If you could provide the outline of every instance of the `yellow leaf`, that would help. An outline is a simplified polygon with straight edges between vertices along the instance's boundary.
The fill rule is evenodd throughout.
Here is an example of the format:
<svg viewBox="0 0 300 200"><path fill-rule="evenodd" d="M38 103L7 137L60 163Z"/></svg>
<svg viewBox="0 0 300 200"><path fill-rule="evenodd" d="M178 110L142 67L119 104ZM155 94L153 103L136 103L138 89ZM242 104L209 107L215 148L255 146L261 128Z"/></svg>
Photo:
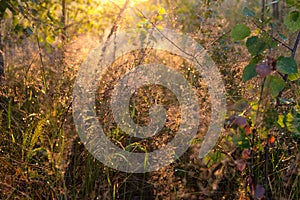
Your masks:
<svg viewBox="0 0 300 200"><path fill-rule="evenodd" d="M162 7L160 7L158 11L159 14L161 15L166 14L166 12L164 8Z"/></svg>
<svg viewBox="0 0 300 200"><path fill-rule="evenodd" d="M157 25L157 29L160 30L162 30L163 29L161 25Z"/></svg>
<svg viewBox="0 0 300 200"><path fill-rule="evenodd" d="M163 19L162 15L159 15L155 18L159 21L161 21Z"/></svg>

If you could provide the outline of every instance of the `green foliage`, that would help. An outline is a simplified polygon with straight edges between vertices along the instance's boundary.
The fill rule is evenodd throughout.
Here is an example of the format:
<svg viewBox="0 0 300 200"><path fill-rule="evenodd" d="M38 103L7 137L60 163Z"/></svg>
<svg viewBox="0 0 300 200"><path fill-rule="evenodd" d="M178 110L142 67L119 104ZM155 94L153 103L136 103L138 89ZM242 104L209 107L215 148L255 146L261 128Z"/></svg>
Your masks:
<svg viewBox="0 0 300 200"><path fill-rule="evenodd" d="M288 74L288 80L292 81L296 81L296 80L300 79L300 73L297 73L293 74Z"/></svg>
<svg viewBox="0 0 300 200"><path fill-rule="evenodd" d="M263 39L258 37L259 36L251 36L253 37L249 37L246 42L246 46L249 52L252 56L256 56L264 52L264 50L268 47L266 43Z"/></svg>
<svg viewBox="0 0 300 200"><path fill-rule="evenodd" d="M243 10L244 15L251 17L254 17L255 16L255 12L250 9L247 7L246 6Z"/></svg>
<svg viewBox="0 0 300 200"><path fill-rule="evenodd" d="M241 132L233 137L233 141L235 145L236 146L241 148L244 149L250 148L251 144L250 142L250 138L246 136L245 131L243 129L239 129L240 131Z"/></svg>
<svg viewBox="0 0 300 200"><path fill-rule="evenodd" d="M43 133L43 128L46 124L47 120L47 118L46 118L38 121L32 132L32 130L31 128L26 130L24 135L23 136L23 150L27 149L26 150L26 160L27 162L31 159L33 155L36 150L39 150L39 148L35 148L36 145L38 141L41 137ZM22 158L24 155L24 151L22 151Z"/></svg>
<svg viewBox="0 0 300 200"><path fill-rule="evenodd" d="M236 24L238 25L234 26L231 32L231 37L235 40L241 40L249 36L251 32L249 27L248 27L244 24Z"/></svg>
<svg viewBox="0 0 300 200"><path fill-rule="evenodd" d="M279 127L284 128L286 129L292 133L296 136L299 137L300 135L300 105L298 102L298 105L294 106L291 110L290 112L286 113L283 114L278 116L278 120L277 123L281 126Z"/></svg>
<svg viewBox="0 0 300 200"><path fill-rule="evenodd" d="M291 11L286 17L284 22L288 29L289 29L293 32L297 32L295 31L299 30L300 26L300 12L298 11Z"/></svg>
<svg viewBox="0 0 300 200"><path fill-rule="evenodd" d="M286 3L291 7L295 6L299 11L300 9L300 2L296 0L286 0Z"/></svg>
<svg viewBox="0 0 300 200"><path fill-rule="evenodd" d="M246 113L249 125L233 127L238 135L233 135L233 140L236 146L244 151L250 148L253 153L245 158L242 153L241 158L236 161L238 169L249 175L250 177L245 184L247 186L251 196L261 199L265 196L270 198L267 188L271 190L268 184L256 186L248 181L249 179L253 179L257 182L261 181L266 182L270 176L267 171L270 166L268 162L275 163L274 158L287 156L285 150L277 150L281 148L277 146L276 153L272 152L272 148L276 146L276 138L279 140L284 137L289 137L290 140L297 140L294 136L298 137L300 129L300 120L299 105L295 105L294 99L299 97L299 76L297 63L294 57L300 37L300 2L293 0L285 1L291 9L285 17L284 24L291 33L299 31L294 46L290 47L284 44L287 39L286 34L281 33L277 29L276 23L271 16L268 16L270 9L269 5L262 9L263 15L247 7L243 10L244 15L248 17L249 23L254 24L256 28L251 31L253 35L248 34L247 25L238 25L233 28L231 33L231 37L234 41L247 38L245 46L251 55L251 59L249 63L243 70L242 81L250 85L259 80L263 83L253 96L259 96L250 101L251 108L240 111L239 115ZM264 166L264 170L259 166L261 161L265 162ZM286 56L286 50L290 50L291 56ZM283 47L277 44L283 44L285 51L278 50ZM233 121L234 126L239 125L238 121ZM250 166L246 173L246 162ZM254 79L258 74L261 79ZM260 20L255 16L261 16ZM258 155L264 155L263 159ZM271 161L269 155L273 156ZM261 178L263 173L265 178ZM280 33L274 34L275 31Z"/></svg>
<svg viewBox="0 0 300 200"><path fill-rule="evenodd" d="M244 68L242 77L242 81L245 82L252 79L253 78L257 76L256 68L256 64L255 63L251 63L249 64Z"/></svg>
<svg viewBox="0 0 300 200"><path fill-rule="evenodd" d="M278 96L280 92L284 89L285 85L285 81L280 77L278 76L274 76L271 75L267 76L265 83L265 88L267 91L268 89L270 93L274 98Z"/></svg>
<svg viewBox="0 0 300 200"><path fill-rule="evenodd" d="M278 113L276 109L274 108L270 108L265 111L265 116L268 116L263 119L264 123L263 125L266 127L267 130L273 129L271 128L277 127Z"/></svg>
<svg viewBox="0 0 300 200"><path fill-rule="evenodd" d="M291 10L285 18L284 23L290 31L295 32L300 29L300 2L296 0L287 0L286 3L290 6L288 7L296 8L296 10Z"/></svg>
<svg viewBox="0 0 300 200"><path fill-rule="evenodd" d="M281 56L277 59L276 66L277 71L278 71L284 74L293 74L298 73L298 70L296 60L295 62L294 58L290 57L285 57Z"/></svg>
<svg viewBox="0 0 300 200"><path fill-rule="evenodd" d="M83 33L89 32L95 34L103 33L105 29L114 19L106 16L115 14L118 11L113 10L111 6L102 4L101 2L95 1L82 1L78 0L66 5L68 11L72 9L72 12L68 12L68 22L71 22L65 25L62 19L62 8L61 1L57 0L51 1L52 0L47 0L40 2L36 0L24 0L20 1L12 0L0 0L0 18L12 18L12 27L13 33L17 36L19 40L23 40L24 36L29 37L34 41L38 39L40 46L45 48L50 51L54 48L53 43L56 43L56 47L61 47L61 38L63 34L66 34L72 39Z"/></svg>

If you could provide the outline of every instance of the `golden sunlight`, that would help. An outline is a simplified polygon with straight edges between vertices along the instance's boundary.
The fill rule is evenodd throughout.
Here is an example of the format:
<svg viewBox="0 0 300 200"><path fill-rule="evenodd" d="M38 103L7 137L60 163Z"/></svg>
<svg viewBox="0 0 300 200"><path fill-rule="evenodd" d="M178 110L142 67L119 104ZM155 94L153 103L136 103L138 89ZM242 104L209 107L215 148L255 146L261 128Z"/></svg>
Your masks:
<svg viewBox="0 0 300 200"><path fill-rule="evenodd" d="M100 3L105 3L109 2L117 4L124 4L126 0L99 0L102 2ZM145 2L148 0L129 0L130 4L137 4L138 3Z"/></svg>

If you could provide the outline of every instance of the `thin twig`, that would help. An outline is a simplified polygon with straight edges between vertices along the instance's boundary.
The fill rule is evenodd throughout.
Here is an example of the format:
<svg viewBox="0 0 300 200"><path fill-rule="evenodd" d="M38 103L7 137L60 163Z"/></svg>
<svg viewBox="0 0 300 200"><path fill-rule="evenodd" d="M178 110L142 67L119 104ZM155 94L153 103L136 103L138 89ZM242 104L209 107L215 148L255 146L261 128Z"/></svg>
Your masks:
<svg viewBox="0 0 300 200"><path fill-rule="evenodd" d="M254 175L254 171L255 165L254 167L255 160L254 155L255 157L254 147L256 136L257 134L259 113L260 111L260 106L263 99L263 94L265 82L266 78L263 78L263 79L260 92L256 114L254 124L255 129L252 131L251 144L251 165L250 172L252 179L253 177L254 185L256 184L256 176ZM265 8L265 0L262 0L262 9L261 18L262 26L260 29L265 32L263 24L264 20ZM256 192L254 189L254 197L256 193Z"/></svg>
<svg viewBox="0 0 300 200"><path fill-rule="evenodd" d="M255 130L259 127L257 125L259 121L258 117L259 119L260 106L263 99L263 94L265 82L266 78L264 78L262 82L261 87L258 103L255 119L254 126L256 128ZM253 151L255 140L256 131L254 131L252 133L251 145L252 151L251 149L252 153L253 156L251 156L252 158L251 157L252 166L254 166L254 157L253 159L254 153ZM252 170L251 175L253 175L253 171Z"/></svg>
<svg viewBox="0 0 300 200"><path fill-rule="evenodd" d="M62 128L64 124L68 113L73 103L73 99L69 104L66 111L65 110L64 115L62 119L61 118L61 123L58 130L57 131L56 135L58 135Z"/></svg>
<svg viewBox="0 0 300 200"><path fill-rule="evenodd" d="M45 68L44 64L43 59L41 48L38 36L38 34L36 31L36 38L38 46L38 50L40 51L38 51L41 64L42 71L42 75L43 83L45 91L47 90L46 76L45 72Z"/></svg>
<svg viewBox="0 0 300 200"><path fill-rule="evenodd" d="M296 57L295 56L295 54L297 50L297 48L299 44L300 38L300 31L299 29L298 35L294 44L294 46L292 50L292 58Z"/></svg>
<svg viewBox="0 0 300 200"><path fill-rule="evenodd" d="M10 116L12 120L16 125L17 126L19 131L22 132L22 128L21 127L15 118L11 115L12 116ZM8 113L8 110L3 103L0 103L0 107L7 113Z"/></svg>
<svg viewBox="0 0 300 200"><path fill-rule="evenodd" d="M129 0L126 0L126 1L123 6L114 22L109 34L108 35L105 42L103 47L102 50L102 55L100 57L100 61L99 59L98 64L99 66L102 61L103 56L106 49L109 41L112 36L117 30L119 21L120 21L122 16L124 12L128 6L129 2Z"/></svg>
<svg viewBox="0 0 300 200"><path fill-rule="evenodd" d="M253 19L253 21L254 25L266 34L271 38L276 41L283 46L292 52L293 52L293 49L283 42L275 37L271 35L265 30L264 30L263 26L258 25Z"/></svg>
<svg viewBox="0 0 300 200"><path fill-rule="evenodd" d="M190 54L185 51L180 47L176 44L170 39L162 33L159 29L153 22L149 21L156 30L168 41L174 46L180 50L180 51L189 56L195 59L196 60L197 60L195 56L191 54ZM145 19L149 19L138 9L137 9L140 13ZM200 52L205 51L204 49ZM198 61L197 62L199 65Z"/></svg>
<svg viewBox="0 0 300 200"><path fill-rule="evenodd" d="M265 8L265 0L262 0L262 9L261 18L261 22L264 22Z"/></svg>

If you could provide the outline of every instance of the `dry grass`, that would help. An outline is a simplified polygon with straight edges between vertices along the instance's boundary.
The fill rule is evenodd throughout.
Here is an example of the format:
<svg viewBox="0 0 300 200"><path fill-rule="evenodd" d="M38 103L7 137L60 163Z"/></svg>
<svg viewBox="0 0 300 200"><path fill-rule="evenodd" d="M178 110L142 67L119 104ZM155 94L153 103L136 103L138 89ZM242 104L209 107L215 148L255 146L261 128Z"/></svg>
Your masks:
<svg viewBox="0 0 300 200"><path fill-rule="evenodd" d="M180 106L177 99L171 91L160 86L154 85L141 88L135 92L130 101L130 111L135 122L146 125L150 120L148 114L150 106L160 102L167 110L168 117L164 129L154 137L147 140L130 137L120 129L114 121L111 111L110 102L113 87L124 74L139 64L156 63L166 63L184 76L194 88L198 97L200 123L197 136L192 147L174 163L157 171L143 174L132 174L120 172L106 167L89 154L77 137L71 114L71 95L73 82L80 63L86 56L90 49L96 46L95 38L83 36L66 48L64 60L60 49L55 49L51 54L41 49L43 64L41 63L36 46L31 46L27 43L14 47L9 47L8 56L7 86L2 86L0 103L2 108L0 126L0 197L4 199L188 199L249 199L244 187L246 173L238 171L235 161L240 157L242 150L233 144L232 138L239 133L228 127L223 130L223 134L215 148L208 156L201 160L197 159L197 152L210 120L210 98L207 92L207 88L201 77L192 66L179 57L162 51L147 51L145 57L145 52L133 52L119 59L109 68L102 78L96 95L97 115L108 137L121 148L125 148L134 142L135 146L131 151L140 152L144 150L150 152L159 148L170 141L175 135L180 123ZM269 172L268 183L273 199L299 199L299 141L286 134L282 136L277 131L278 139L276 147L270 150ZM241 81L241 75L247 56L245 49L239 49L225 37L212 45L207 47L223 76L227 91L229 115L238 113L235 108L235 103L242 99L247 98L251 99L256 92L255 83L250 83L251 90L245 89ZM265 161L263 155L259 154L255 174L262 180ZM214 28L212 39L213 42L218 35L218 28ZM42 68L43 66L46 79L43 80ZM200 40L195 32L195 39Z"/></svg>

